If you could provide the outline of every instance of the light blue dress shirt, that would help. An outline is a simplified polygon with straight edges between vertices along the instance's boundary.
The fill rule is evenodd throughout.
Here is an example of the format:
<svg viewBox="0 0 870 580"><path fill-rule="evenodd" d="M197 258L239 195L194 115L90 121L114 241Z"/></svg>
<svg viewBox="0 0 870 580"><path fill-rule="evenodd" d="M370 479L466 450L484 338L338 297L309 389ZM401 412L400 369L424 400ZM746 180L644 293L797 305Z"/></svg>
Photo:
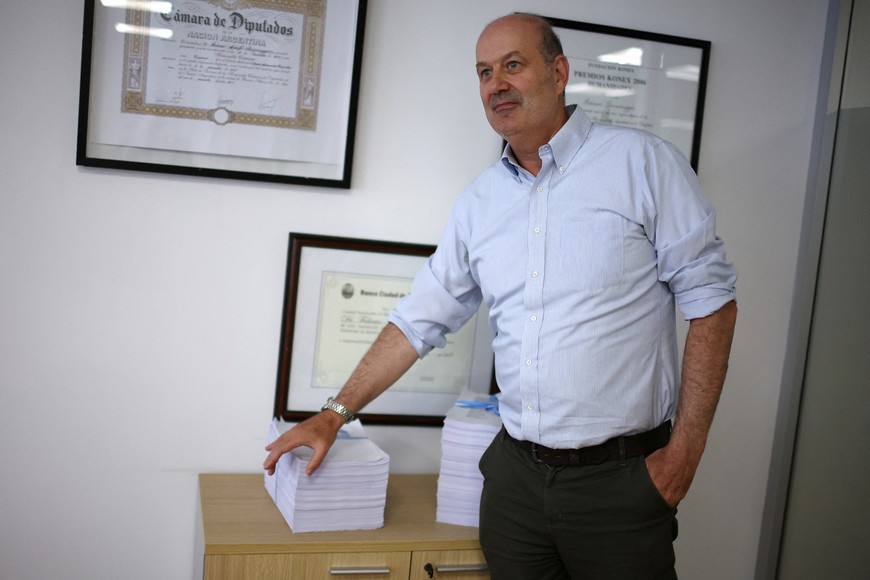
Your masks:
<svg viewBox="0 0 870 580"><path fill-rule="evenodd" d="M436 251L419 273L410 292L390 316L422 357L475 315L482 300L489 306L489 322L496 334L493 343L497 381L501 391L500 414L511 436L559 449L594 445L612 437L648 431L674 416L679 386L679 368L676 339L675 302L687 320L707 316L735 298L736 269L726 261L722 240L715 233L715 209L702 193L696 175L682 155L668 142L643 131L595 123L577 108L562 129L538 151L544 164L536 177L518 166L508 146L502 158L472 182L456 203Z"/></svg>

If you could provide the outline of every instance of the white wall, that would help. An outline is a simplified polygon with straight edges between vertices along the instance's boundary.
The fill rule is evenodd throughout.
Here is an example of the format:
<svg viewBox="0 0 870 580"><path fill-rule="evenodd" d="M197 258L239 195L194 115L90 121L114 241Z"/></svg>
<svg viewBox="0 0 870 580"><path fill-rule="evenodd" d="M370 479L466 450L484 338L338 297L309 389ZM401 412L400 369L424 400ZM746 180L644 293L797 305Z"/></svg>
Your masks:
<svg viewBox="0 0 870 580"><path fill-rule="evenodd" d="M296 231L435 244L452 203L465 183L495 158L499 143L484 121L472 71L476 34L489 19L515 9L540 10L547 15L711 40L713 45L699 174L720 213L719 228L740 271L739 298L741 312L728 381L705 459L691 494L680 509L682 535L677 544L681 577L729 580L752 577L786 343L817 90L827 1L613 0L605 2L554 0L544 6L529 0L370 0L353 182L349 191L80 168L74 165L80 61L82 2L50 0L4 5L0 57L0 563L3 579L187 579L192 571L197 472L257 472L273 400L287 234ZM392 454L394 471L437 471L438 432L434 429L370 428L371 436Z"/></svg>

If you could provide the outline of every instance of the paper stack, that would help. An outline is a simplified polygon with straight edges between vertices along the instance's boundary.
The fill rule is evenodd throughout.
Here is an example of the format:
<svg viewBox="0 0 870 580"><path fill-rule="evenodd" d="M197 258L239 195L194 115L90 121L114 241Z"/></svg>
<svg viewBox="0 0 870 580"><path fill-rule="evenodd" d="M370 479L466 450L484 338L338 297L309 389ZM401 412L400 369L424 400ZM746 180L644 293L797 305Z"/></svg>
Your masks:
<svg viewBox="0 0 870 580"><path fill-rule="evenodd" d="M366 437L363 427L358 420L344 426L322 464L313 475L307 476L305 471L313 452L310 448L302 447L283 455L276 466L275 475L265 475L265 487L292 530L300 532L377 529L383 526L387 484L389 473L389 456ZM270 442L290 428L290 424L273 420L269 433Z"/></svg>
<svg viewBox="0 0 870 580"><path fill-rule="evenodd" d="M481 456L502 426L498 411L497 397L469 391L461 393L456 403L447 413L442 432L442 456L437 491L436 522L470 526L478 526L480 497L483 481L478 465Z"/></svg>

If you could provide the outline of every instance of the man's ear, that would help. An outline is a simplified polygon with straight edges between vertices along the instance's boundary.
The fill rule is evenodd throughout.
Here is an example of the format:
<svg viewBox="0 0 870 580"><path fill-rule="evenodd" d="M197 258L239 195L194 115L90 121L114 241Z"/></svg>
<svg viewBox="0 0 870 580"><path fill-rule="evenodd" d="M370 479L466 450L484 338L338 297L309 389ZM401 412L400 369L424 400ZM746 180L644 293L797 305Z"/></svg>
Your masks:
<svg viewBox="0 0 870 580"><path fill-rule="evenodd" d="M554 60L553 65L554 76L560 90L559 93L564 92L568 82L570 66L567 57L563 55L557 55Z"/></svg>

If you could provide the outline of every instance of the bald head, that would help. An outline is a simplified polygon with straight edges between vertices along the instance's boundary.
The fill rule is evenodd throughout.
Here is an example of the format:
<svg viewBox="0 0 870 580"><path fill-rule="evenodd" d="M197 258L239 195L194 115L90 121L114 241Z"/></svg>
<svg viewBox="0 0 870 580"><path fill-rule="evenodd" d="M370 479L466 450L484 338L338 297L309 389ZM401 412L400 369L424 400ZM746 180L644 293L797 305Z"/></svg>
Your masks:
<svg viewBox="0 0 870 580"><path fill-rule="evenodd" d="M511 27L523 27L539 36L538 50L548 65L552 64L556 57L563 54L563 48L560 40L547 20L540 16L530 13L518 12L495 19L485 27L481 34L481 39L490 28Z"/></svg>

